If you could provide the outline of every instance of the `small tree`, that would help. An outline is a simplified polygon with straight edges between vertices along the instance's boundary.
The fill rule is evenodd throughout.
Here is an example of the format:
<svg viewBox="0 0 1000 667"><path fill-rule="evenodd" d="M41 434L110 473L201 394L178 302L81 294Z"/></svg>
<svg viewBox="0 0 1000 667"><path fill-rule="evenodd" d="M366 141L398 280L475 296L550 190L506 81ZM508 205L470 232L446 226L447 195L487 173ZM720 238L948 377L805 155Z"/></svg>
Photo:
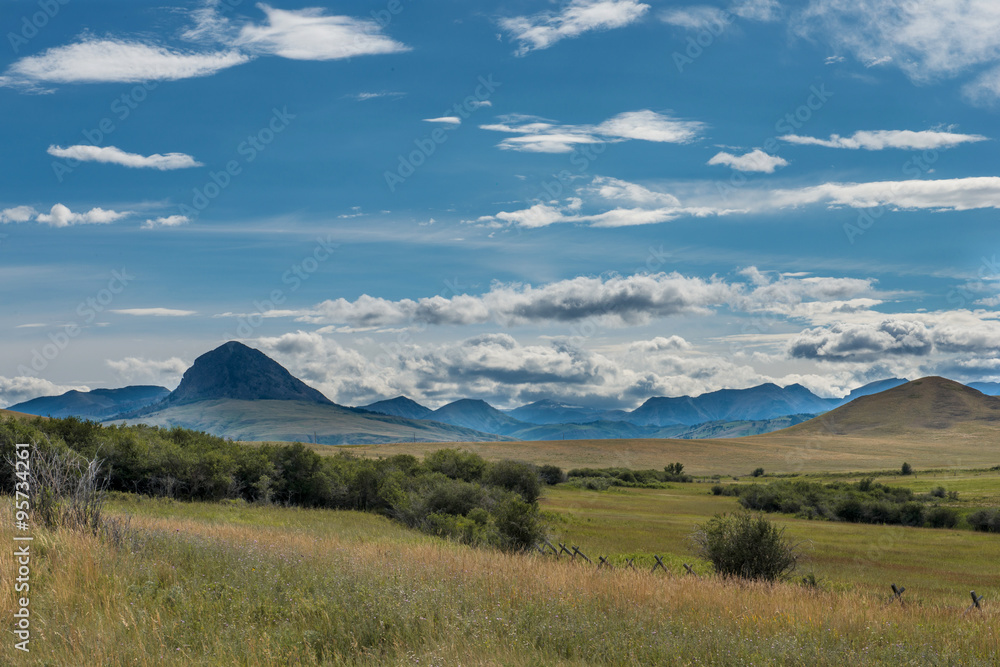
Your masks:
<svg viewBox="0 0 1000 667"><path fill-rule="evenodd" d="M912 466L908 462L903 462L901 469L901 475L911 475L913 472Z"/></svg>
<svg viewBox="0 0 1000 667"><path fill-rule="evenodd" d="M692 538L698 548L699 555L712 563L717 573L727 576L757 580L774 581L792 572L798 563L798 549L784 537L784 528L779 528L762 515L755 515L745 512L726 515L718 515L704 524L697 526Z"/></svg>
<svg viewBox="0 0 1000 667"><path fill-rule="evenodd" d="M760 477L764 475L765 471L763 467L759 467L755 469L754 469L751 474L754 477Z"/></svg>
<svg viewBox="0 0 1000 667"><path fill-rule="evenodd" d="M664 471L669 475L678 475L678 476L683 474L684 465L679 462L675 462L677 463L672 463L665 466Z"/></svg>

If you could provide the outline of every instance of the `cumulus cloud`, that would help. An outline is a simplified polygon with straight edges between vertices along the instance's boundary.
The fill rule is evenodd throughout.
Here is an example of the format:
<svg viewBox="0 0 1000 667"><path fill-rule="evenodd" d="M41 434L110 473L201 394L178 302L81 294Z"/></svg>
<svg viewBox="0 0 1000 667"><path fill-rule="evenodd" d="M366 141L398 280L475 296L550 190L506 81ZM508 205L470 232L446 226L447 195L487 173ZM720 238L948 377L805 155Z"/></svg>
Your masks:
<svg viewBox="0 0 1000 667"><path fill-rule="evenodd" d="M670 143L689 143L696 140L705 128L705 124L699 121L678 119L666 113L659 113L648 110L638 110L619 114L596 125L565 125L534 116L515 114L500 117L498 123L482 125L481 129L518 135L503 140L498 145L500 149L527 152L561 153L570 152L578 145L620 142L630 140Z"/></svg>
<svg viewBox="0 0 1000 667"><path fill-rule="evenodd" d="M161 360L148 359L139 357L127 357L120 360L106 360L107 365L124 380L130 383L155 384L170 387L176 386L189 366L188 363L177 357Z"/></svg>
<svg viewBox="0 0 1000 667"><path fill-rule="evenodd" d="M154 154L147 156L134 153L129 153L113 146L102 147L89 145L77 145L62 147L51 145L47 151L50 155L82 161L115 164L133 168L151 168L161 170L171 170L203 166L191 156L183 153Z"/></svg>
<svg viewBox="0 0 1000 667"><path fill-rule="evenodd" d="M791 357L832 361L874 361L885 355L910 355L925 356L931 353L933 345L930 333L923 323L888 319L876 325L866 324L839 324L802 331L789 345L788 352Z"/></svg>
<svg viewBox="0 0 1000 667"><path fill-rule="evenodd" d="M965 143L973 143L987 140L986 136L937 131L883 130L879 131L858 131L848 138L835 134L826 139L791 134L778 137L783 141L803 145L814 145L835 148L875 150L891 149L924 150L949 148Z"/></svg>
<svg viewBox="0 0 1000 667"><path fill-rule="evenodd" d="M310 8L299 10L280 10L259 2L258 7L266 14L267 24L250 24L242 26L232 45L256 54L276 55L284 58L298 60L328 60L348 58L358 56L396 53L408 51L408 47L382 34L380 25L372 20L325 14L323 8Z"/></svg>
<svg viewBox="0 0 1000 667"><path fill-rule="evenodd" d="M7 407L36 398L46 396L57 396L72 390L83 391L90 391L89 387L80 385L60 385L40 378L25 376L10 378L0 376L0 405Z"/></svg>
<svg viewBox="0 0 1000 667"><path fill-rule="evenodd" d="M520 16L501 19L500 25L518 45L516 54L522 56L534 50L546 49L561 40L578 36L588 31L613 29L628 25L640 19L649 9L649 5L632 0L571 0L557 12L543 12L530 16Z"/></svg>
<svg viewBox="0 0 1000 667"><path fill-rule="evenodd" d="M248 62L251 57L234 50L229 50L200 53L185 51L133 41L110 39L87 39L73 44L51 48L39 55L22 58L8 67L0 83L30 85L60 83L100 83L111 82L136 83L149 81L174 80L212 75L221 70Z"/></svg>
<svg viewBox="0 0 1000 667"><path fill-rule="evenodd" d="M724 151L719 152L708 161L707 165L724 165L743 172L750 172L773 173L776 168L789 165L786 159L776 156L772 156L759 149L738 156Z"/></svg>
<svg viewBox="0 0 1000 667"><path fill-rule="evenodd" d="M18 206L11 208L0 210L0 223L20 223L27 222L36 217L38 213L33 207L27 206Z"/></svg>
<svg viewBox="0 0 1000 667"><path fill-rule="evenodd" d="M130 212L120 212L98 208L94 208L84 213L75 213L63 204L55 204L48 214L38 214L36 218L37 222L59 228L75 225L88 224L109 224L132 214Z"/></svg>

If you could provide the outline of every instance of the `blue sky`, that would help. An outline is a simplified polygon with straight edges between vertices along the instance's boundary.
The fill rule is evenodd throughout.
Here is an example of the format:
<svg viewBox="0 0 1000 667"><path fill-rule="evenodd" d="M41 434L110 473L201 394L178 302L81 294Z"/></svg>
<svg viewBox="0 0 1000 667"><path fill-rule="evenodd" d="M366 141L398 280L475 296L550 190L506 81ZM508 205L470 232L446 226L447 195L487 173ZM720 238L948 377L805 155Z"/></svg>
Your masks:
<svg viewBox="0 0 1000 667"><path fill-rule="evenodd" d="M0 164L0 406L66 390L154 383L173 387L196 356L232 338L260 348L337 402L354 405L405 394L434 407L458 397L478 397L505 408L547 396L587 405L631 407L650 397L796 381L828 397L881 377L939 374L965 381L1000 379L997 122L1000 81L1000 8L990 1L741 0L697 3L612 0L469 2L90 2L4 1L0 75L4 159Z"/></svg>

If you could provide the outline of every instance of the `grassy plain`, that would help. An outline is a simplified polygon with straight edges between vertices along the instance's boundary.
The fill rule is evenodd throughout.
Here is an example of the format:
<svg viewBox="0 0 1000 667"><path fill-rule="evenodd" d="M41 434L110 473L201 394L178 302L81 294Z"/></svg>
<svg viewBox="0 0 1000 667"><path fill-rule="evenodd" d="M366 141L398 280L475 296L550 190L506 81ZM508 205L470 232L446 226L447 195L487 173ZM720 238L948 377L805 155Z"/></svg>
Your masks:
<svg viewBox="0 0 1000 667"><path fill-rule="evenodd" d="M672 490L609 492L550 489L543 505L567 518L556 524L557 535L596 555L669 552L672 574L607 570L538 555L513 555L462 547L414 532L373 514L219 503L184 503L120 496L111 513L132 515L139 539L120 549L80 533L34 531L31 604L33 633L30 654L15 653L8 632L0 649L0 664L203 665L424 664L499 665L624 664L704 665L987 664L1000 660L1000 587L994 573L1000 558L1000 539L966 531L886 530L876 527L788 521L789 531L815 543L813 571L832 582L819 591L791 583L768 586L678 575L680 561L691 562L685 538L693 523L731 507L734 499L709 496L707 484L676 485ZM0 550L3 608L13 608L11 549ZM887 605L882 572L908 588L909 606ZM988 596L984 613L963 615L968 587ZM0 540L12 545L10 503L4 502ZM964 483L987 489L993 483L985 476Z"/></svg>
<svg viewBox="0 0 1000 667"><path fill-rule="evenodd" d="M592 467L662 468L675 460L684 463L686 471L696 475L746 475L759 466L770 472L791 473L814 472L842 472L868 470L898 470L904 460L919 468L973 468L1000 465L1000 443L996 434L978 436L954 434L951 438L935 432L907 437L895 436L858 437L808 434L799 436L787 431L741 438L692 440L670 439L572 440L519 442L407 443L332 447L313 444L312 449L324 455L348 450L360 456L388 456L404 453L421 457L440 448L456 448L475 452L490 460L509 458L541 464L553 464L563 468Z"/></svg>
<svg viewBox="0 0 1000 667"><path fill-rule="evenodd" d="M791 539L800 544L803 556L799 574L813 573L830 590L865 592L888 597L892 582L907 587L906 597L913 602L961 605L969 600L970 589L1000 600L1000 536L972 532L968 527L950 530L806 520L773 513L769 517L784 528ZM638 557L637 563L653 565L652 554L667 555L678 572L682 562L695 563L689 538L693 526L718 514L740 509L735 497L711 495L708 483L672 484L670 489L613 489L599 492L561 486L547 489L541 507L553 513L553 536L564 543L576 545L595 561L598 555L611 556L613 562L623 562L626 557ZM879 482L904 485L924 493L938 486L959 492L959 501L946 503L964 514L984 506L1000 506L1000 471L947 471L907 477L892 475L878 478ZM810 481L829 481L829 476L810 475ZM704 563L696 570L711 571ZM835 479L854 479L844 475Z"/></svg>

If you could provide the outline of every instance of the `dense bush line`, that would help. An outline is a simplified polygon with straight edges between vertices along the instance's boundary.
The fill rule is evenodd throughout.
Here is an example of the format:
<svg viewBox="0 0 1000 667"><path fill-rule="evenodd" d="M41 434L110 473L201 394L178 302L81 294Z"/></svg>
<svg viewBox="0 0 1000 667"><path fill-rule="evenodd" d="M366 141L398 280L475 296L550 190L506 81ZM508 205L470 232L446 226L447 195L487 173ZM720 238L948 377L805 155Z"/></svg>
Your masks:
<svg viewBox="0 0 1000 667"><path fill-rule="evenodd" d="M1000 508L992 508L979 510L969 515L966 520L976 531L1000 533Z"/></svg>
<svg viewBox="0 0 1000 667"><path fill-rule="evenodd" d="M911 489L880 484L869 478L855 483L838 482L823 484L805 481L777 481L766 484L712 486L712 494L738 496L740 504L746 509L793 514L803 518L835 520L860 523L951 528L958 523L958 514L953 508L932 504L943 498L957 499L957 493L949 493L941 486L926 494L917 494Z"/></svg>
<svg viewBox="0 0 1000 667"><path fill-rule="evenodd" d="M105 426L73 418L24 422L12 419L0 420L0 479L5 493L13 489L13 470L9 463L16 442L35 442L43 451L71 451L87 459L100 459L109 477L108 490L204 501L230 499L301 506L378 512L421 530L472 544L520 550L532 547L543 533L537 502L540 491L539 473L531 464L509 461L489 463L476 454L441 449L422 462L409 454L374 460L355 458L346 454L323 457L300 444L251 446L180 428L166 429L143 426Z"/></svg>
<svg viewBox="0 0 1000 667"><path fill-rule="evenodd" d="M683 464L677 463L668 464L663 470L648 469L644 470L634 470L626 468L579 468L568 471L567 476L568 482L574 486L596 490L604 490L613 486L637 488L662 488L666 483L673 482L687 483L694 481L691 476L683 473Z"/></svg>

